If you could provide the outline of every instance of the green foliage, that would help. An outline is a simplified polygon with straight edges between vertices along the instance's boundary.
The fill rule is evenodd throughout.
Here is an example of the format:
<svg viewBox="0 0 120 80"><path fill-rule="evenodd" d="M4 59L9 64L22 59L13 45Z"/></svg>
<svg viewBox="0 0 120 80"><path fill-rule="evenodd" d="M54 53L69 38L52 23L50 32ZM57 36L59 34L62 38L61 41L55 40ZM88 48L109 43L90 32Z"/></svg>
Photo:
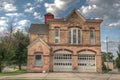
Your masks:
<svg viewBox="0 0 120 80"><path fill-rule="evenodd" d="M17 70L13 72L8 72L0 73L0 76L8 76L13 75L17 75L21 74L26 73L26 70Z"/></svg>
<svg viewBox="0 0 120 80"><path fill-rule="evenodd" d="M113 57L114 57L112 52L102 52L102 58L103 62L112 62L113 61Z"/></svg>
<svg viewBox="0 0 120 80"><path fill-rule="evenodd" d="M102 69L103 71L107 70L107 69L106 65L102 62Z"/></svg>
<svg viewBox="0 0 120 80"><path fill-rule="evenodd" d="M29 40L28 35L24 35L23 32L19 31L18 31L11 36L6 36L1 39L0 48L0 73L4 67L5 66L9 64L12 64L20 66L19 67L20 70L22 68L20 67L24 64L26 64L27 56L27 47L29 43Z"/></svg>
<svg viewBox="0 0 120 80"><path fill-rule="evenodd" d="M12 57L14 56L14 52L12 48L11 43L8 42L8 38L5 37L1 39L0 48L0 72L1 72L5 65L9 63L10 62Z"/></svg>
<svg viewBox="0 0 120 80"><path fill-rule="evenodd" d="M27 58L27 47L29 43L29 41L28 37L23 34L22 32L18 31L14 34L13 33L14 43L15 57L14 55L13 60L14 64L18 65L20 70L21 70L21 66L24 64L26 64Z"/></svg>
<svg viewBox="0 0 120 80"><path fill-rule="evenodd" d="M114 58L113 53L109 52L105 53L107 52L102 52L102 69L104 73L106 73L112 70L110 69L108 69L110 68L103 63L105 62L113 62L113 56Z"/></svg>
<svg viewBox="0 0 120 80"><path fill-rule="evenodd" d="M116 59L116 67L120 69L120 46L119 44L117 53L118 57Z"/></svg>

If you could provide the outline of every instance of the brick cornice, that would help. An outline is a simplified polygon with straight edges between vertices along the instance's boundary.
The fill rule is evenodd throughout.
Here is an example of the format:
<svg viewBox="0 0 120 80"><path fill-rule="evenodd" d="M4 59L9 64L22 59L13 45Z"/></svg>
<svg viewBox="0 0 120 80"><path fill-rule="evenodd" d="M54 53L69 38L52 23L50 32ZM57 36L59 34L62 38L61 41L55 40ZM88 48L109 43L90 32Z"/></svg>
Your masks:
<svg viewBox="0 0 120 80"><path fill-rule="evenodd" d="M47 43L51 46L75 46L88 47L95 47L96 46L100 47L102 45L85 45L77 44L79 45L75 44L77 45L73 44L51 44Z"/></svg>

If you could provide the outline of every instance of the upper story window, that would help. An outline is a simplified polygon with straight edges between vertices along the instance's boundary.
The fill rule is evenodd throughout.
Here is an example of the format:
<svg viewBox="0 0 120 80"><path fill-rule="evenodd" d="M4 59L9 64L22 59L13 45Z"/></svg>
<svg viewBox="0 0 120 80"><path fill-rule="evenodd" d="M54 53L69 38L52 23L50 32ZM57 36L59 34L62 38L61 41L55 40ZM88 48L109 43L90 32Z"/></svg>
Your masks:
<svg viewBox="0 0 120 80"><path fill-rule="evenodd" d="M60 39L60 29L59 28L55 28L54 30L55 34L54 32L55 37L55 41L54 41L57 45L59 43Z"/></svg>
<svg viewBox="0 0 120 80"><path fill-rule="evenodd" d="M44 35L39 35L39 36L43 41L44 39Z"/></svg>
<svg viewBox="0 0 120 80"><path fill-rule="evenodd" d="M95 44L95 39L94 34L95 36L95 30L94 29L90 29L90 43L91 45Z"/></svg>
<svg viewBox="0 0 120 80"><path fill-rule="evenodd" d="M35 66L42 66L42 54L36 54L35 57Z"/></svg>
<svg viewBox="0 0 120 80"><path fill-rule="evenodd" d="M70 28L68 32L68 40L69 44L81 44L82 42L81 30L78 28Z"/></svg>

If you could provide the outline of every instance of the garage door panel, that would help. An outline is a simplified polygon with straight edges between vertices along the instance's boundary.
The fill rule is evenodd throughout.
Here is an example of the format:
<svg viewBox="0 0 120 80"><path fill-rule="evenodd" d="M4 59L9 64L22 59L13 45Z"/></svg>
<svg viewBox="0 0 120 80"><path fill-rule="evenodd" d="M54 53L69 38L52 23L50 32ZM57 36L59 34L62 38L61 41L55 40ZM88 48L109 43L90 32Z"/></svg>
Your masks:
<svg viewBox="0 0 120 80"><path fill-rule="evenodd" d="M72 53L65 51L59 51L55 53L54 54L54 63L53 70L56 71L72 71Z"/></svg>
<svg viewBox="0 0 120 80"><path fill-rule="evenodd" d="M95 54L91 52L86 51L88 52L85 51L83 52L78 54L78 71L81 72L96 72L96 64L95 59L96 61L95 57Z"/></svg>

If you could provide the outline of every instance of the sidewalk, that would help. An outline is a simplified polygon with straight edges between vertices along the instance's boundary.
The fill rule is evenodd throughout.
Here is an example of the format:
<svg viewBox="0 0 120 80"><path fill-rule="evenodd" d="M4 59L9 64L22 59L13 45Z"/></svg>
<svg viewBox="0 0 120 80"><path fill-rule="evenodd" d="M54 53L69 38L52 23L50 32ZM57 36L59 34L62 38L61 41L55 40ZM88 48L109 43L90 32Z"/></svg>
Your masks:
<svg viewBox="0 0 120 80"><path fill-rule="evenodd" d="M120 80L120 74L106 74L92 73L26 73L24 74L12 76L0 76L0 80L9 80L20 79L18 80L22 79L20 80L27 79L30 80L28 79L32 80L33 78L33 80L37 79L50 80Z"/></svg>

